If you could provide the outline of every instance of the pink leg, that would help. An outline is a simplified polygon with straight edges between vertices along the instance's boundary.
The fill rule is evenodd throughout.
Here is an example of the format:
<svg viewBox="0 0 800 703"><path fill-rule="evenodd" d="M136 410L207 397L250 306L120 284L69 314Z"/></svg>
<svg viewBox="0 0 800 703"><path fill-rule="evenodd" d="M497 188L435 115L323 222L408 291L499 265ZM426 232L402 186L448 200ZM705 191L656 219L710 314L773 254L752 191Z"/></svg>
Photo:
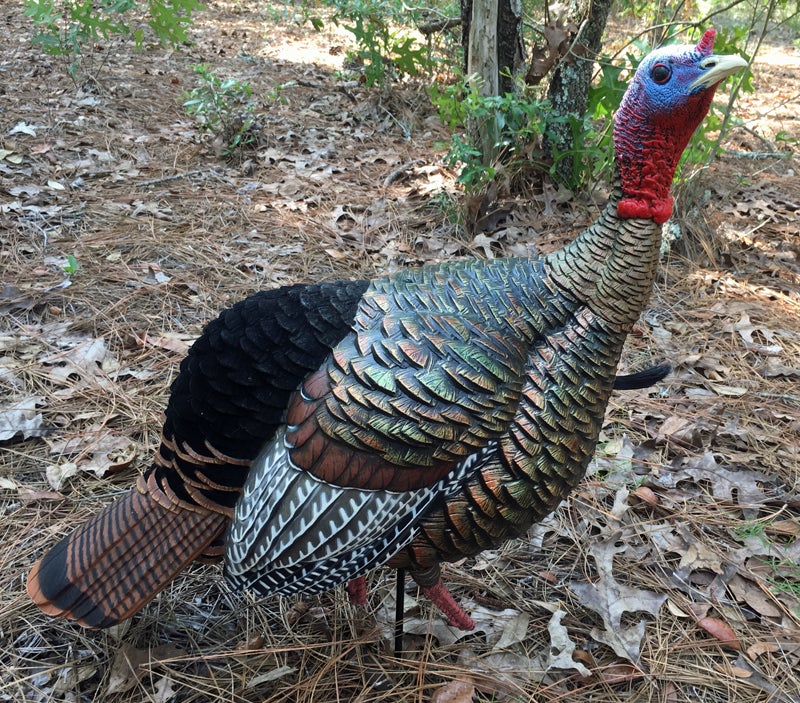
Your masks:
<svg viewBox="0 0 800 703"><path fill-rule="evenodd" d="M365 577L361 576L349 582L346 587L349 597L350 603L354 605L366 605L366 588Z"/></svg>
<svg viewBox="0 0 800 703"><path fill-rule="evenodd" d="M475 629L475 623L472 618L468 616L461 606L456 602L451 594L440 578L433 586L420 586L423 592L441 611L447 617L449 625L467 631Z"/></svg>

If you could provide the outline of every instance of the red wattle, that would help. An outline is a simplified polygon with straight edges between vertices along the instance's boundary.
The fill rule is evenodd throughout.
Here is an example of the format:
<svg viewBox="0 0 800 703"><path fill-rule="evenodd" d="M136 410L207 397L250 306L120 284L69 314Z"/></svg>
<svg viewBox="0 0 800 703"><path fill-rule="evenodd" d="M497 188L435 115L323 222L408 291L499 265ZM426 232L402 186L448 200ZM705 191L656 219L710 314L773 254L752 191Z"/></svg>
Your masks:
<svg viewBox="0 0 800 703"><path fill-rule="evenodd" d="M659 200L649 200L630 198L622 198L617 205L617 211L619 216L623 218L634 218L651 219L658 224L662 224L667 221L671 217L673 206L673 198L669 196Z"/></svg>
<svg viewBox="0 0 800 703"><path fill-rule="evenodd" d="M660 224L668 220L672 214L673 200L670 194L670 188L676 166L682 149L694 126L680 124L673 134L667 134L656 124L650 124L650 134L629 133L626 124L619 124L615 137L618 156L641 154L641 158L618 158L617 162L623 190L623 196L617 207L619 217L651 219Z"/></svg>

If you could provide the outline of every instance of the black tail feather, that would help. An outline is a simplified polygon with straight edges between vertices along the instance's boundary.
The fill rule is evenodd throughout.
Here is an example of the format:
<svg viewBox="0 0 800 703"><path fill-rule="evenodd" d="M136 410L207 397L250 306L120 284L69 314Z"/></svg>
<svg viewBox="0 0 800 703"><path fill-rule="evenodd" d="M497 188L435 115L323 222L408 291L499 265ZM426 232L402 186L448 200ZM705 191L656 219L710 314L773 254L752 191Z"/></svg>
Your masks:
<svg viewBox="0 0 800 703"><path fill-rule="evenodd" d="M671 365L667 363L663 363L646 368L641 371L630 374L619 375L615 378L614 387L615 390L633 390L646 388L654 385L658 383L671 373L672 369Z"/></svg>

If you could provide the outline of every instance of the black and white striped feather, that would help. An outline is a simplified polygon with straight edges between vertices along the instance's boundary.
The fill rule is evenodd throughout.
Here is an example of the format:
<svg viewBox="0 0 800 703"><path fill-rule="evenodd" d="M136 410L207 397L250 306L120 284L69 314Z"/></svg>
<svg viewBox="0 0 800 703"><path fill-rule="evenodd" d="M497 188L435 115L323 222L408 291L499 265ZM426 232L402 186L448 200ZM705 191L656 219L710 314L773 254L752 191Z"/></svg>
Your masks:
<svg viewBox="0 0 800 703"><path fill-rule="evenodd" d="M461 487L466 476L480 470L480 462L489 461L496 451L495 443L461 461L450 474L425 489L409 491L369 490L333 485L294 465L289 455L289 447L282 432L255 461L238 503L227 541L225 575L235 587L252 589L261 595L307 593L321 593L364 574L383 564L399 551L411 543L419 531L423 517L433 506L442 504Z"/></svg>

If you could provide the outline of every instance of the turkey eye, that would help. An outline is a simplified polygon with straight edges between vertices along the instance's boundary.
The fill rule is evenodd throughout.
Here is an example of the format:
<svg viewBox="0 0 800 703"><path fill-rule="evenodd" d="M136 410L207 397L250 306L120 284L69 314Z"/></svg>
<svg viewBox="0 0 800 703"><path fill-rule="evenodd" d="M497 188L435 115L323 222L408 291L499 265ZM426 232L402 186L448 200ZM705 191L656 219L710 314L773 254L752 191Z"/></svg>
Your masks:
<svg viewBox="0 0 800 703"><path fill-rule="evenodd" d="M669 67L662 63L657 63L651 70L651 76L654 82L658 84L663 84L667 82L671 76L671 71Z"/></svg>

